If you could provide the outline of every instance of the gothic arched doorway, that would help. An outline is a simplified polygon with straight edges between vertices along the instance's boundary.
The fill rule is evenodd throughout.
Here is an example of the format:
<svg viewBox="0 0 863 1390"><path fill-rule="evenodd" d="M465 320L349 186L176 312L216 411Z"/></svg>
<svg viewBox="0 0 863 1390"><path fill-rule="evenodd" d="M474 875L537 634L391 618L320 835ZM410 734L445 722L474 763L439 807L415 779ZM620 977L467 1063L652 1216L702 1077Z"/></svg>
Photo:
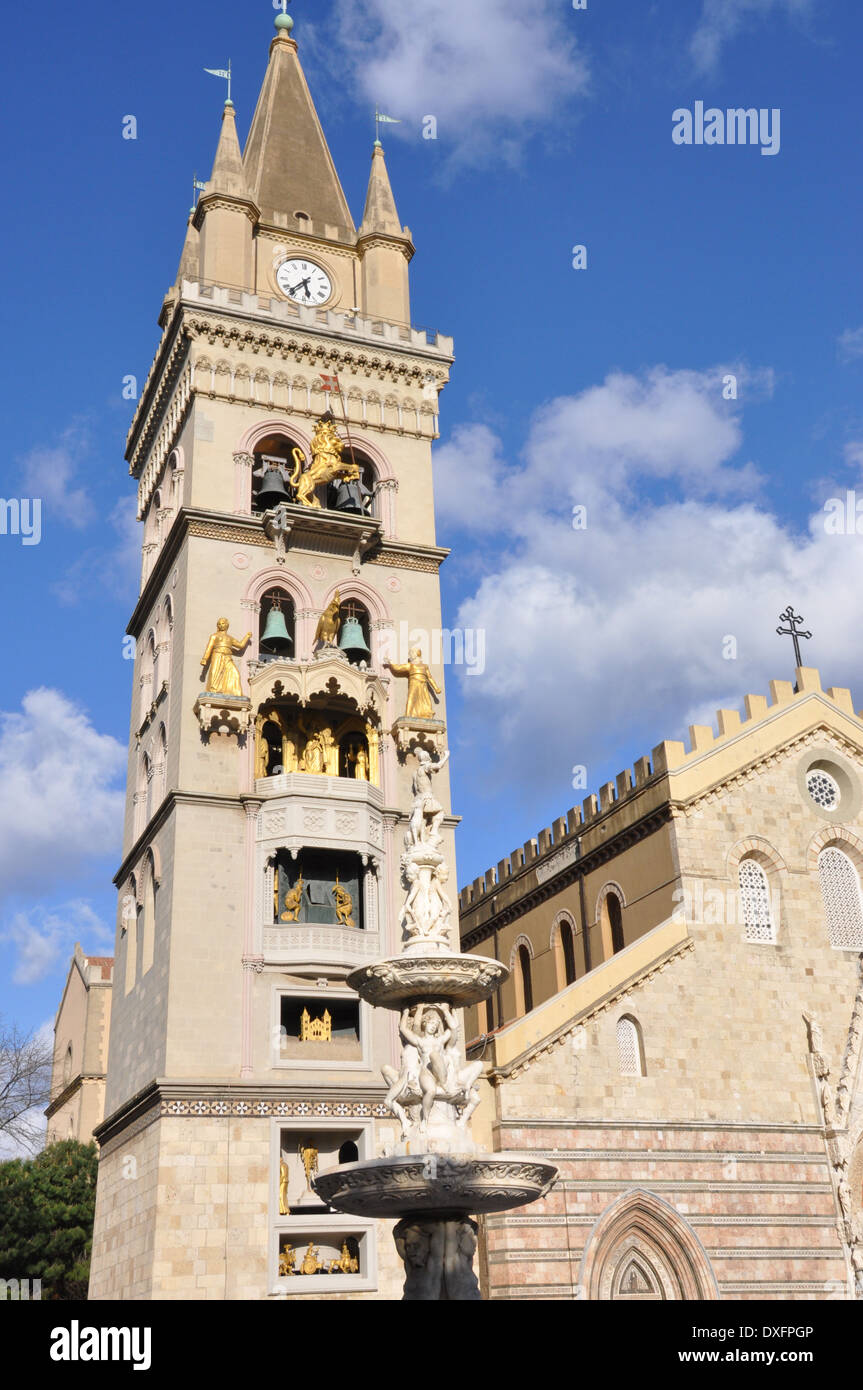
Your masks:
<svg viewBox="0 0 863 1390"><path fill-rule="evenodd" d="M718 1297L716 1281L706 1253L694 1232L673 1207L654 1194L642 1189L634 1189L618 1198L599 1218L586 1244L579 1281L585 1297L591 1301L651 1300L712 1300Z"/></svg>

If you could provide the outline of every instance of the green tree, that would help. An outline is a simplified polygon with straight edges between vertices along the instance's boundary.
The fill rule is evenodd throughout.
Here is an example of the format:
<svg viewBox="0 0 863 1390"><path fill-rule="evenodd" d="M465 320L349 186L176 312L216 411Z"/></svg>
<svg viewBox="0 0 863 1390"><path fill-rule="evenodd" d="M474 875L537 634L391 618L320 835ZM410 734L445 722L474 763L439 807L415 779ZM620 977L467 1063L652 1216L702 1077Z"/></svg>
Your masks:
<svg viewBox="0 0 863 1390"><path fill-rule="evenodd" d="M0 1278L42 1279L42 1299L85 1300L87 1296L97 1174L97 1146L70 1140L53 1143L33 1159L16 1159L0 1164Z"/></svg>

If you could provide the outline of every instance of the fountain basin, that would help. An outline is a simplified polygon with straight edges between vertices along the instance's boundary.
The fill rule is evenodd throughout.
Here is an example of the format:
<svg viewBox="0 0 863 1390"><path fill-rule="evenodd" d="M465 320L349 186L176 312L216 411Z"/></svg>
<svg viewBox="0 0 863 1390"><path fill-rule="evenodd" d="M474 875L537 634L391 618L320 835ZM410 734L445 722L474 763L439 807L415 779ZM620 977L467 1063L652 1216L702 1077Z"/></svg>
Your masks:
<svg viewBox="0 0 863 1390"><path fill-rule="evenodd" d="M491 1214L527 1204L545 1196L559 1173L553 1164L526 1159L518 1154L497 1153L493 1154L430 1154L398 1156L346 1164L317 1175L312 1186L325 1202L343 1212L366 1217L448 1216Z"/></svg>
<svg viewBox="0 0 863 1390"><path fill-rule="evenodd" d="M355 969L347 977L347 984L372 1006L400 1009L419 1003L444 1000L457 1009L480 1002L497 991L509 976L509 970L497 960L479 956L444 953L438 955L411 956L405 955L378 961Z"/></svg>

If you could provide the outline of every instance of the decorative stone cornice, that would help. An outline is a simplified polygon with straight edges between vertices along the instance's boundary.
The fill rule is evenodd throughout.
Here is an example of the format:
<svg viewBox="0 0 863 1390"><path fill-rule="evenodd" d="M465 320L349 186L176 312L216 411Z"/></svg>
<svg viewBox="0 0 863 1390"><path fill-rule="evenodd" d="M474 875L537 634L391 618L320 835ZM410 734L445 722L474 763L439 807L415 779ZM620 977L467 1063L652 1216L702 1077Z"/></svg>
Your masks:
<svg viewBox="0 0 863 1390"><path fill-rule="evenodd" d="M391 1118L383 1102L384 1086L343 1085L287 1085L282 1081L264 1082L172 1080L155 1079L127 1100L98 1126L94 1133L102 1149L116 1139L127 1140L131 1134L163 1118L224 1118L237 1117L267 1121L280 1118L307 1121L348 1118L362 1119Z"/></svg>

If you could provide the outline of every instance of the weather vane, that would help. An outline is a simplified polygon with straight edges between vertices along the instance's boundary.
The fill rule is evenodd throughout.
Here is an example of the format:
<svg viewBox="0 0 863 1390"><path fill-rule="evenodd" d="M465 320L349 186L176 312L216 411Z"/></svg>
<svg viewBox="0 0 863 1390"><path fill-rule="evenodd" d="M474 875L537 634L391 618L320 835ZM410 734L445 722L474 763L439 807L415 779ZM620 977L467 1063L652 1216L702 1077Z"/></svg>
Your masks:
<svg viewBox="0 0 863 1390"><path fill-rule="evenodd" d="M804 622L803 617L794 613L793 606L789 605L787 609L779 615L781 622L788 622L788 627L779 626L776 630L778 635L791 635L794 645L796 667L803 666L799 644L799 638L810 639L813 634L809 631L798 631L798 625Z"/></svg>
<svg viewBox="0 0 863 1390"><path fill-rule="evenodd" d="M228 65L226 69L203 69L207 73L227 80L227 103L231 103L231 60L229 60Z"/></svg>
<svg viewBox="0 0 863 1390"><path fill-rule="evenodd" d="M393 118L382 113L376 105L375 112L376 134L376 142L380 144L380 126L383 124L395 124L402 123L400 119Z"/></svg>

